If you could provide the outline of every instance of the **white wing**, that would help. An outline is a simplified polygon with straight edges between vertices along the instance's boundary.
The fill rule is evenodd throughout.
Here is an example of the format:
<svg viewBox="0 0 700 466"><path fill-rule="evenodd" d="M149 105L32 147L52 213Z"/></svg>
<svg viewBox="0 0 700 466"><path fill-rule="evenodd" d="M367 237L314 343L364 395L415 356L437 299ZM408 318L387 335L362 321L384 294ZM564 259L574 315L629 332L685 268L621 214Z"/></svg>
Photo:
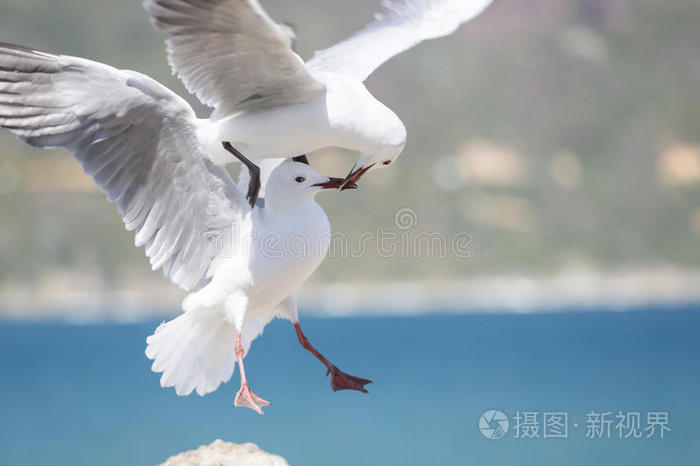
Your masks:
<svg viewBox="0 0 700 466"><path fill-rule="evenodd" d="M324 50L317 51L307 63L307 68L313 72L329 71L353 76L363 81L377 68L387 60L425 40L441 37L452 33L463 23L475 17L491 4L494 0L384 0L380 11L375 16L375 21L345 40Z"/></svg>
<svg viewBox="0 0 700 466"><path fill-rule="evenodd" d="M321 92L324 87L306 71L302 60L292 51L292 41L285 29L270 18L256 0L144 0L144 6L151 16L152 23L159 30L168 32L167 47L169 62L173 70L185 84L188 90L196 95L204 104L216 108L216 115L227 115L236 111L271 107L302 102Z"/></svg>
<svg viewBox="0 0 700 466"><path fill-rule="evenodd" d="M127 229L136 231L136 246L145 245L153 270L161 268L173 282L186 289L192 288L204 278L222 240L231 230L231 224L248 212L247 203L225 171L213 165L198 146L194 124L194 113L186 102L147 76L74 57L53 55L0 43L0 126L8 129L27 142L38 147L64 147L72 153L111 201L116 201Z"/></svg>

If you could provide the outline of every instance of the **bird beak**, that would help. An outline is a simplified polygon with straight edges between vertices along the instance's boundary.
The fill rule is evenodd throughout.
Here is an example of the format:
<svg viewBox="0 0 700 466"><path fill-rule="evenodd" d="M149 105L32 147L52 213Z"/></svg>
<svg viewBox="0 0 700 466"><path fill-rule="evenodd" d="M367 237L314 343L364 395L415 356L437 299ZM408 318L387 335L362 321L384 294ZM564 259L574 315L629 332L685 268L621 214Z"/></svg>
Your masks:
<svg viewBox="0 0 700 466"><path fill-rule="evenodd" d="M353 168L343 181L339 188L341 190L349 189L353 189L357 188L356 182L368 171L376 164L373 163L367 166L358 168L354 167Z"/></svg>
<svg viewBox="0 0 700 466"><path fill-rule="evenodd" d="M348 184L347 180L340 178L330 177L326 182L322 183L318 183L313 185L321 188L322 189L336 189L340 187L345 184L345 187L342 189L356 189L357 185L351 181Z"/></svg>

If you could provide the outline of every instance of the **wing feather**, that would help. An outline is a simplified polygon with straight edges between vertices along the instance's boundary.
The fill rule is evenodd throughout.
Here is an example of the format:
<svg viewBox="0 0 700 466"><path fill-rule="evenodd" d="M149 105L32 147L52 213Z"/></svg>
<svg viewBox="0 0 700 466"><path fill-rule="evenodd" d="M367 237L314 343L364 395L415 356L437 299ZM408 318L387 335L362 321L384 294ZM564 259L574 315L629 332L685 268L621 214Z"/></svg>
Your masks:
<svg viewBox="0 0 700 466"><path fill-rule="evenodd" d="M130 71L122 71L80 58L48 54L8 44L0 44L0 126L8 129L30 144L39 147L64 147L71 152L111 202L116 202L127 229L135 231L135 244L144 247L154 270L160 268L173 282L186 289L191 289L207 277L210 265L217 255L216 238L229 233L233 222L239 221L250 211L247 203L226 172L212 164L197 143L194 112L184 101L149 77Z"/></svg>
<svg viewBox="0 0 700 466"><path fill-rule="evenodd" d="M331 72L344 74L355 77L363 81L377 68L387 60L425 40L441 37L453 33L461 24L470 20L477 16L494 1L492 0L383 0L381 9L375 16L375 21L345 40L326 49L316 52L306 65L310 72Z"/></svg>
<svg viewBox="0 0 700 466"><path fill-rule="evenodd" d="M302 102L321 92L324 87L306 71L302 60L292 51L292 41L284 27L274 22L256 0L145 0L144 5L156 29L169 33L167 44L168 60L173 71L183 81L188 90L196 95L203 103L216 109L216 115L227 115L238 111L264 108Z"/></svg>

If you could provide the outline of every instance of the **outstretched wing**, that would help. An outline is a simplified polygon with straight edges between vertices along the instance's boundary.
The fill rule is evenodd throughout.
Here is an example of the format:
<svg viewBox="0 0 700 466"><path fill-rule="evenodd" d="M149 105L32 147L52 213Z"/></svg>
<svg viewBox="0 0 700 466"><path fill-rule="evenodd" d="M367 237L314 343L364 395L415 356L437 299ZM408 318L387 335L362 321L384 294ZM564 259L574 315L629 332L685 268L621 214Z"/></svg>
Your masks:
<svg viewBox="0 0 700 466"><path fill-rule="evenodd" d="M463 23L475 17L491 4L494 0L384 0L380 11L375 16L375 21L345 40L324 50L317 51L307 63L307 68L312 72L320 72L324 71L340 73L353 76L363 81L377 68L387 60L425 40L441 37L452 33Z"/></svg>
<svg viewBox="0 0 700 466"><path fill-rule="evenodd" d="M44 53L8 44L0 44L0 126L8 129L30 144L39 147L64 147L72 153L111 201L116 202L127 229L136 231L136 245L145 247L153 269L161 268L174 283L186 289L194 288L205 276L222 240L231 230L231 225L248 211L247 203L224 170L217 167L203 154L196 139L193 112L186 102L147 76L78 58Z"/></svg>
<svg viewBox="0 0 700 466"><path fill-rule="evenodd" d="M144 4L156 29L170 33L167 42L169 64L188 89L207 105L216 108L216 115L223 116L241 110L258 109L302 102L321 92L324 87L306 71L303 61L292 51L292 41L288 29L274 22L256 0L145 0Z"/></svg>

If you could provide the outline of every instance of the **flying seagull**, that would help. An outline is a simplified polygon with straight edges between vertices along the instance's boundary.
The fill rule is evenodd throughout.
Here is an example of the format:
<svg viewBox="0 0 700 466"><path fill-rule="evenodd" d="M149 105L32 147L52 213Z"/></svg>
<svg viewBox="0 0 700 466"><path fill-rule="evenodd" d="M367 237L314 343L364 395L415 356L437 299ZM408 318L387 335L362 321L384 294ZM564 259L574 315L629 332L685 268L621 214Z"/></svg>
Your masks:
<svg viewBox="0 0 700 466"><path fill-rule="evenodd" d="M294 292L326 257L330 228L325 212L313 199L320 190L338 188L344 180L323 176L307 164L286 159L266 168L264 208L252 208L224 169L214 164L202 149L196 136L197 120L191 107L182 99L147 76L79 58L41 52L9 44L0 44L0 125L35 147L63 147L71 152L110 200L116 203L127 229L136 232L135 246L143 246L154 270L161 269L170 280L186 290L198 289L183 300L184 314L160 326L148 340L146 355L154 360L153 371L162 372L161 385L174 387L179 395L209 393L231 377L237 360L242 383L234 404L260 411L267 402L250 392L242 361L251 343L275 315L293 321L299 342L325 364L334 390L351 389L367 392L363 387L371 381L345 374L314 349L300 328ZM290 255L289 243L301 237L307 249Z"/></svg>
<svg viewBox="0 0 700 466"><path fill-rule="evenodd" d="M463 23L475 17L494 0L384 0L373 22L344 41L316 53L305 63L292 49L293 34L286 25L275 23L267 14L257 0L145 0L144 5L157 29L168 33L167 48L169 62L173 71L203 103L215 109L210 119L200 121L197 136L217 165L232 162L231 153L250 168L252 159L298 156L321 148L335 146L359 152L359 157L344 182L355 182L370 169L391 165L403 150L406 139L406 129L396 114L369 93L363 82L382 63L423 41L451 34ZM224 141L230 143L225 151L220 144ZM252 204L256 194L254 188L250 194Z"/></svg>

